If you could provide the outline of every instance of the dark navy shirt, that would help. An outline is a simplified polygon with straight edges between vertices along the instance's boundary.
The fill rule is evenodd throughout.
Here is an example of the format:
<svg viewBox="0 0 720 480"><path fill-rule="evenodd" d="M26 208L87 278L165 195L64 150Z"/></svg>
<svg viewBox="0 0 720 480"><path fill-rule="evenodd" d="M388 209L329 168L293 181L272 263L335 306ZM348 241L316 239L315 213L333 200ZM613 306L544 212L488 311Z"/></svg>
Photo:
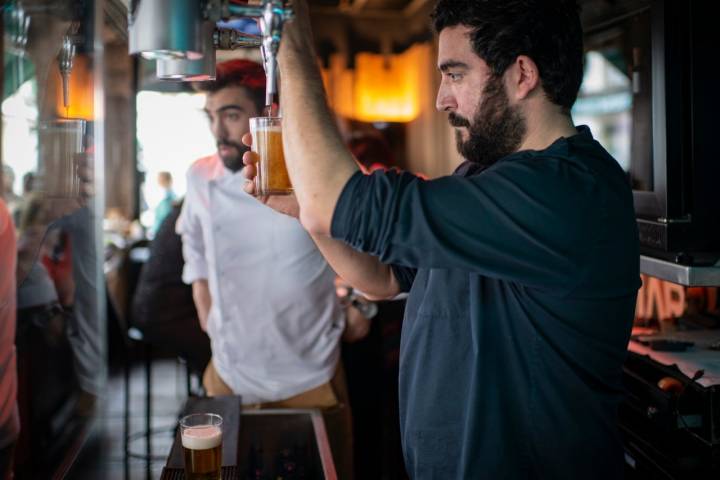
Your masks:
<svg viewBox="0 0 720 480"><path fill-rule="evenodd" d="M525 151L506 156L488 169L424 181L408 173L376 172L368 177L358 173L347 182L334 212L331 235L394 266L393 272L409 295L402 332L399 387L402 443L408 472L413 479L499 479L503 478L606 479L622 477L623 458L616 413L622 394L621 371L632 324L637 291L640 285L638 239L630 188L623 172L614 159L593 139L587 127L580 127L576 136L559 139L544 151Z"/></svg>

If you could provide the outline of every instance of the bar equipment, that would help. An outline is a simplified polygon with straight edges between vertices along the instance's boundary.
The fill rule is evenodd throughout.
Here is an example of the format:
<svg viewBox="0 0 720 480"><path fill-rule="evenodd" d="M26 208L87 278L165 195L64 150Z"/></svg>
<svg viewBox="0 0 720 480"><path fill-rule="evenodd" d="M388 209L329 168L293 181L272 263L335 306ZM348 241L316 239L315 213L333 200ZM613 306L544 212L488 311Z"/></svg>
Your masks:
<svg viewBox="0 0 720 480"><path fill-rule="evenodd" d="M176 80L214 79L214 50L253 47L260 47L267 80L266 85L266 114L277 115L277 59L283 24L293 17L292 8L286 0L263 0L252 3L240 3L236 0L136 0L131 3L129 25L129 50L131 54L140 54L146 58L158 60L157 73L160 78ZM261 35L257 36L230 29L219 29L214 25L219 21L227 21L236 18L250 18L257 19Z"/></svg>
<svg viewBox="0 0 720 480"><path fill-rule="evenodd" d="M69 91L70 76L76 52L76 49L72 34L77 30L78 24L74 23L70 28L67 34L63 38L62 46L58 55L58 67L61 75L63 96L63 105L66 109L70 106Z"/></svg>

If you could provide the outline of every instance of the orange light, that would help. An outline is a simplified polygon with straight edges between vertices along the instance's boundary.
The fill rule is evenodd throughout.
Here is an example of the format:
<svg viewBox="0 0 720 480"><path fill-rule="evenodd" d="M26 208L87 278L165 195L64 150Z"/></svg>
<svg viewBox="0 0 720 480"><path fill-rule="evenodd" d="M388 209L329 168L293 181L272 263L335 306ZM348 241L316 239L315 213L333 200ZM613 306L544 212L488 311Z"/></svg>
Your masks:
<svg viewBox="0 0 720 480"><path fill-rule="evenodd" d="M362 121L371 122L381 121L394 122L408 122L413 120L419 115L419 71L415 53L412 49L400 55L385 56L377 54L359 53L356 58L356 78L354 91L355 111L355 118Z"/></svg>
<svg viewBox="0 0 720 480"><path fill-rule="evenodd" d="M345 69L342 55L331 56L330 68L322 72L331 107L340 115L366 122L410 122L420 114L420 78L422 65L422 52L428 46L416 45L402 54L386 56L378 54L360 53L355 57L355 70Z"/></svg>
<svg viewBox="0 0 720 480"><path fill-rule="evenodd" d="M58 117L62 117L82 119L92 121L94 117L93 102L93 73L87 56L79 54L74 57L72 70L69 77L69 104L67 110L63 102L62 80L58 68L51 69L50 81L54 86L56 93L56 110Z"/></svg>

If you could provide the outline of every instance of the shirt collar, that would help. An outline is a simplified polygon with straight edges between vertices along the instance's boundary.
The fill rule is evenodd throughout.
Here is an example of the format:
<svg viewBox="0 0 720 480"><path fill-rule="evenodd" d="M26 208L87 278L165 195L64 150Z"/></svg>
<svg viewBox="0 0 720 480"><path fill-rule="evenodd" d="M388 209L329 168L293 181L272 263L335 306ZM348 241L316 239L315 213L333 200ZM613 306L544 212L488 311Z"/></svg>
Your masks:
<svg viewBox="0 0 720 480"><path fill-rule="evenodd" d="M226 181L237 177L235 176L241 174L242 168L236 172L232 171L226 167L217 153L212 156L214 164L211 175L210 180L218 182L222 181Z"/></svg>
<svg viewBox="0 0 720 480"><path fill-rule="evenodd" d="M545 149L541 151L546 151L563 146L567 146L567 142L576 140L585 141L592 141L593 137L589 127L586 125L576 126L576 134L570 137L560 137ZM482 172L489 167L466 160L457 167L453 174L465 177L476 175ZM498 160L494 165L502 161L518 156L522 156L533 152L527 151L519 151L511 154Z"/></svg>

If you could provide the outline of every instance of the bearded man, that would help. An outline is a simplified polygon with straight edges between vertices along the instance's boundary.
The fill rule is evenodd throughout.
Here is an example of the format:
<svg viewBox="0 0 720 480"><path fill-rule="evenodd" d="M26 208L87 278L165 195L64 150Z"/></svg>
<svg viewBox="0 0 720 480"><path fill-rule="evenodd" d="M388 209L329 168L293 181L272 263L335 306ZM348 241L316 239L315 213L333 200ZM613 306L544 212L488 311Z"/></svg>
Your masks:
<svg viewBox="0 0 720 480"><path fill-rule="evenodd" d="M438 68L442 76L436 103L456 129L458 148L467 161L451 176L425 181L410 174L391 171L363 175L342 143L328 112L315 59L306 1L296 0L296 21L285 25L279 58L282 83L286 161L297 199L269 197L261 199L278 210L298 216L338 274L356 288L379 299L409 291L402 334L399 377L401 434L407 470L413 479L622 478L623 456L616 415L622 394L621 370L631 329L639 280L639 248L630 187L620 166L592 136L587 127L573 125L570 110L577 97L583 73L582 32L576 3L568 0L439 0L433 15L439 37ZM254 178L257 155L245 153L247 179Z"/></svg>

